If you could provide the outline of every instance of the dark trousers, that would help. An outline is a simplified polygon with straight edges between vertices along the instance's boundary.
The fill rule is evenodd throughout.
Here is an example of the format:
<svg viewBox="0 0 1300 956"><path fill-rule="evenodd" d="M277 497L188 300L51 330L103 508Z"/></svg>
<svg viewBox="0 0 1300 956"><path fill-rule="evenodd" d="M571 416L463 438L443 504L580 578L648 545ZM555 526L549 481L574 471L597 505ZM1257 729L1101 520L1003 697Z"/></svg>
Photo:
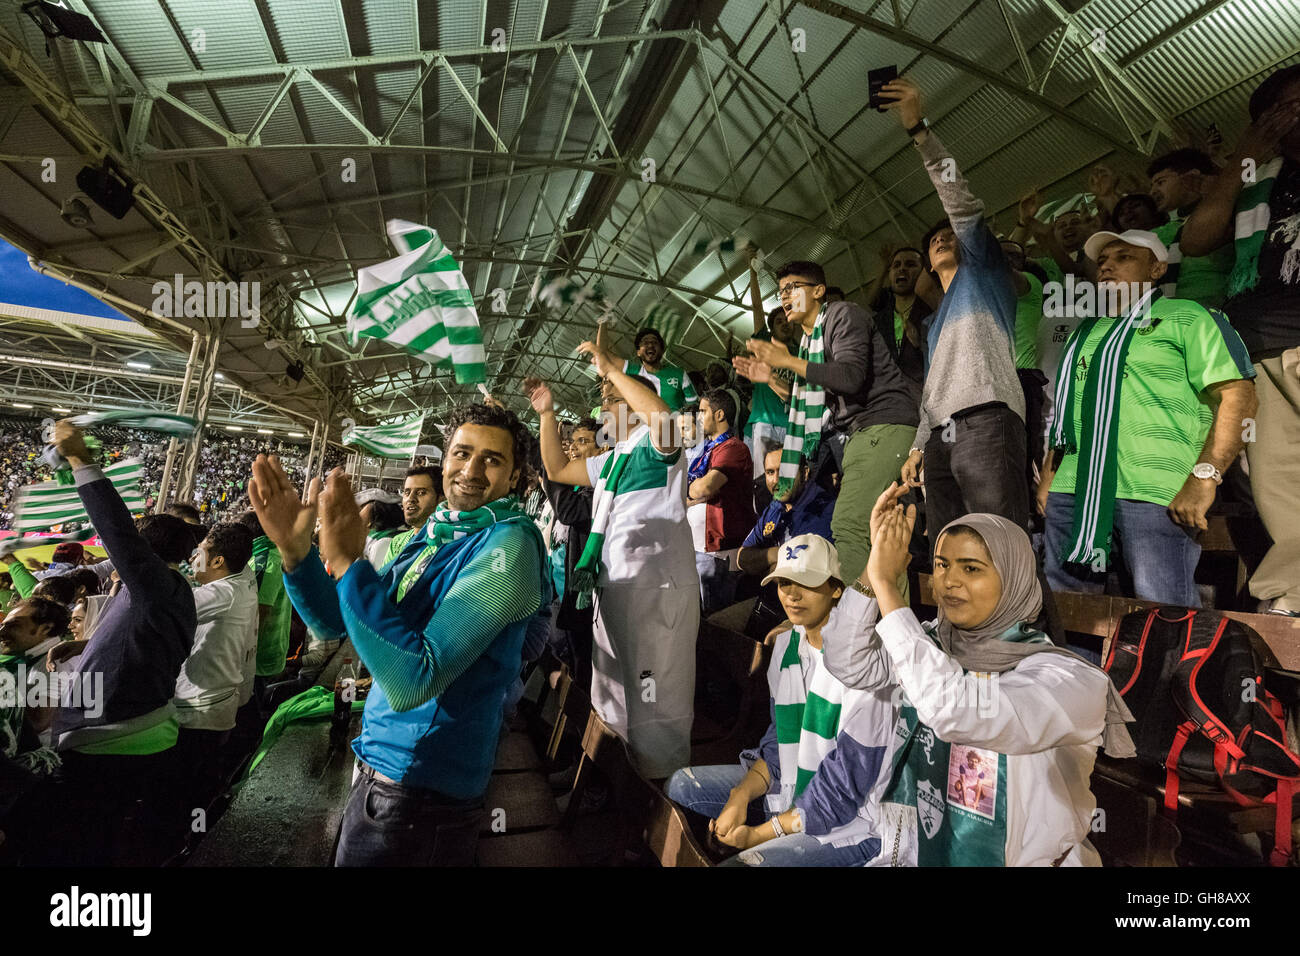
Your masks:
<svg viewBox="0 0 1300 956"><path fill-rule="evenodd" d="M478 836L485 817L482 800L457 801L434 792L378 780L364 773L355 782L346 805L334 862L334 866L474 866Z"/></svg>
<svg viewBox="0 0 1300 956"><path fill-rule="evenodd" d="M1026 434L1024 422L1002 402L963 411L954 416L950 426L935 424L924 451L925 499L928 531L932 553L939 533L949 523L969 513L990 513L1000 515L1028 530L1030 505L1025 475L1026 461Z"/></svg>
<svg viewBox="0 0 1300 956"><path fill-rule="evenodd" d="M1045 397L1044 387L1047 381L1045 374L1036 368L1016 369L1025 401L1025 414L1024 425L1026 432L1026 479L1032 501L1036 491L1037 482L1045 453L1045 421L1043 412Z"/></svg>

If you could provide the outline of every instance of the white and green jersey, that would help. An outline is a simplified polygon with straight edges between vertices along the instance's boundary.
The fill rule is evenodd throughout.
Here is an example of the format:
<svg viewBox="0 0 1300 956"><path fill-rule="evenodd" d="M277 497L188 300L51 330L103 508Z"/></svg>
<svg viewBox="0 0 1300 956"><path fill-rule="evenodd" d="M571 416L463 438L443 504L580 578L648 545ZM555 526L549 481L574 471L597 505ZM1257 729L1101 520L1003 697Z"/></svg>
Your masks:
<svg viewBox="0 0 1300 956"><path fill-rule="evenodd" d="M676 412L686 405L697 403L699 398L686 372L682 368L669 364L662 365L656 373L645 369L639 362L628 360L624 364L624 372L629 375L642 375L654 382L656 391L668 406L670 411Z"/></svg>
<svg viewBox="0 0 1300 956"><path fill-rule="evenodd" d="M663 454L650 443L650 428L642 423L632 430L625 441L618 443L612 451L586 460L589 479L598 496L603 489L601 474L609 457L624 452L630 456L620 479L604 537L604 546L601 558L602 569L597 585L624 583L648 588L665 587L698 587L694 549L686 515L687 465L680 448Z"/></svg>

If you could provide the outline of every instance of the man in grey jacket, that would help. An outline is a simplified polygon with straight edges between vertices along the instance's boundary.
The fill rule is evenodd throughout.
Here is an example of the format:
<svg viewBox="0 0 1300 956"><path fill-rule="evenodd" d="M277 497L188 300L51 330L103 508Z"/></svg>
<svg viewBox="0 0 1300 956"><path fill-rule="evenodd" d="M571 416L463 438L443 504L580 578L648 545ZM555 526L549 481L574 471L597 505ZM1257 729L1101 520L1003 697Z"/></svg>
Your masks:
<svg viewBox="0 0 1300 956"><path fill-rule="evenodd" d="M754 382L767 382L775 369L790 369L796 376L796 389L821 390L814 403L824 402L824 417L815 433L812 418L801 443L787 435L783 461L800 451L813 467L814 479L825 483L832 468L841 475L832 528L844 574L851 580L865 568L869 552L869 520L872 503L895 478L911 448L918 422L918 395L914 384L902 372L891 350L869 314L861 306L845 301L826 303L826 279L822 267L816 262L797 261L786 264L778 273L780 300L788 321L799 325L804 335L797 355L780 342L752 339L747 343L753 359L734 359L736 370Z"/></svg>

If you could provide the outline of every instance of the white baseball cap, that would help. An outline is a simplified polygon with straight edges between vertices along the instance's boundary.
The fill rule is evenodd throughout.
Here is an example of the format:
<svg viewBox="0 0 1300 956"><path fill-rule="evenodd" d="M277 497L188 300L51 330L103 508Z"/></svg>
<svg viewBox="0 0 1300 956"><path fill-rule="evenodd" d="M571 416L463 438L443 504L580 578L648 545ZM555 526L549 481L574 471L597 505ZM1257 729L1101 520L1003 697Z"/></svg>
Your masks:
<svg viewBox="0 0 1300 956"><path fill-rule="evenodd" d="M401 502L400 496L379 488L368 488L356 493L355 500L358 507L371 502L380 502L390 504L397 504Z"/></svg>
<svg viewBox="0 0 1300 956"><path fill-rule="evenodd" d="M1113 242L1117 241L1150 249L1158 261L1168 263L1168 249L1155 233L1142 230L1128 230L1122 233L1103 231L1096 232L1085 242L1084 249L1086 256L1095 261L1104 247Z"/></svg>
<svg viewBox="0 0 1300 956"><path fill-rule="evenodd" d="M763 586L776 579L788 579L808 587L818 587L832 577L843 581L837 551L831 542L817 534L804 534L792 538L777 547L778 557L777 567L762 580Z"/></svg>

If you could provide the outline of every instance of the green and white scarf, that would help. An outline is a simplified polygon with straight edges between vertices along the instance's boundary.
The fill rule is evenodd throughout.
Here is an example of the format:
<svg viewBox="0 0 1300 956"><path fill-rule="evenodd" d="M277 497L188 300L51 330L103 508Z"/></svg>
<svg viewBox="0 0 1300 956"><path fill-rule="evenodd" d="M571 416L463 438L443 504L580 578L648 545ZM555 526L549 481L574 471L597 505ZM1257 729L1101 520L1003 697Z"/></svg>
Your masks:
<svg viewBox="0 0 1300 956"><path fill-rule="evenodd" d="M1117 477L1117 446L1122 382L1128 348L1137 330L1150 325L1150 307L1160 296L1159 289L1152 289L1135 304L1128 314L1115 322L1096 347L1085 381L1081 407L1082 422L1077 421L1074 404L1075 366L1080 351L1100 318L1085 319L1074 332L1065 349L1057 379L1056 407L1060 409L1050 434L1050 447L1079 455L1074 496L1074 517L1071 533L1060 559L1075 563L1094 563L1110 555Z"/></svg>
<svg viewBox="0 0 1300 956"><path fill-rule="evenodd" d="M1269 202L1275 182L1284 161L1278 157L1258 168L1255 182L1243 188L1237 200L1234 233L1235 263L1229 278L1228 297L1233 297L1254 288L1259 279L1258 263L1271 217Z"/></svg>
<svg viewBox="0 0 1300 956"><path fill-rule="evenodd" d="M592 501L592 526L581 554L574 567L571 589L577 593L576 608L583 609L591 606L592 598L602 565L601 560L606 532L621 479L626 469L632 450L630 443L621 443L607 458L598 477Z"/></svg>
<svg viewBox="0 0 1300 956"><path fill-rule="evenodd" d="M395 599L400 602L415 582L420 578L440 546L454 540L479 532L496 524L514 521L532 522L515 495L508 495L469 511L454 511L444 501L430 517L425 526L426 543L423 551L411 563L400 579Z"/></svg>
<svg viewBox="0 0 1300 956"><path fill-rule="evenodd" d="M825 417L825 392L822 387L808 383L804 378L796 376L792 389L787 430L783 445L776 498L788 495L799 472L801 460L813 464L819 446ZM825 313L824 308L819 311L812 333L802 336L798 357L812 364L820 364L823 360L823 328Z"/></svg>
<svg viewBox="0 0 1300 956"><path fill-rule="evenodd" d="M823 666L816 666L811 682L806 684L802 661L799 652L802 636L798 628L790 630L773 692L774 718L779 753L780 793L769 797L769 809L781 812L789 808L814 777L823 759L835 749L843 715L851 709L845 702L846 690Z"/></svg>

